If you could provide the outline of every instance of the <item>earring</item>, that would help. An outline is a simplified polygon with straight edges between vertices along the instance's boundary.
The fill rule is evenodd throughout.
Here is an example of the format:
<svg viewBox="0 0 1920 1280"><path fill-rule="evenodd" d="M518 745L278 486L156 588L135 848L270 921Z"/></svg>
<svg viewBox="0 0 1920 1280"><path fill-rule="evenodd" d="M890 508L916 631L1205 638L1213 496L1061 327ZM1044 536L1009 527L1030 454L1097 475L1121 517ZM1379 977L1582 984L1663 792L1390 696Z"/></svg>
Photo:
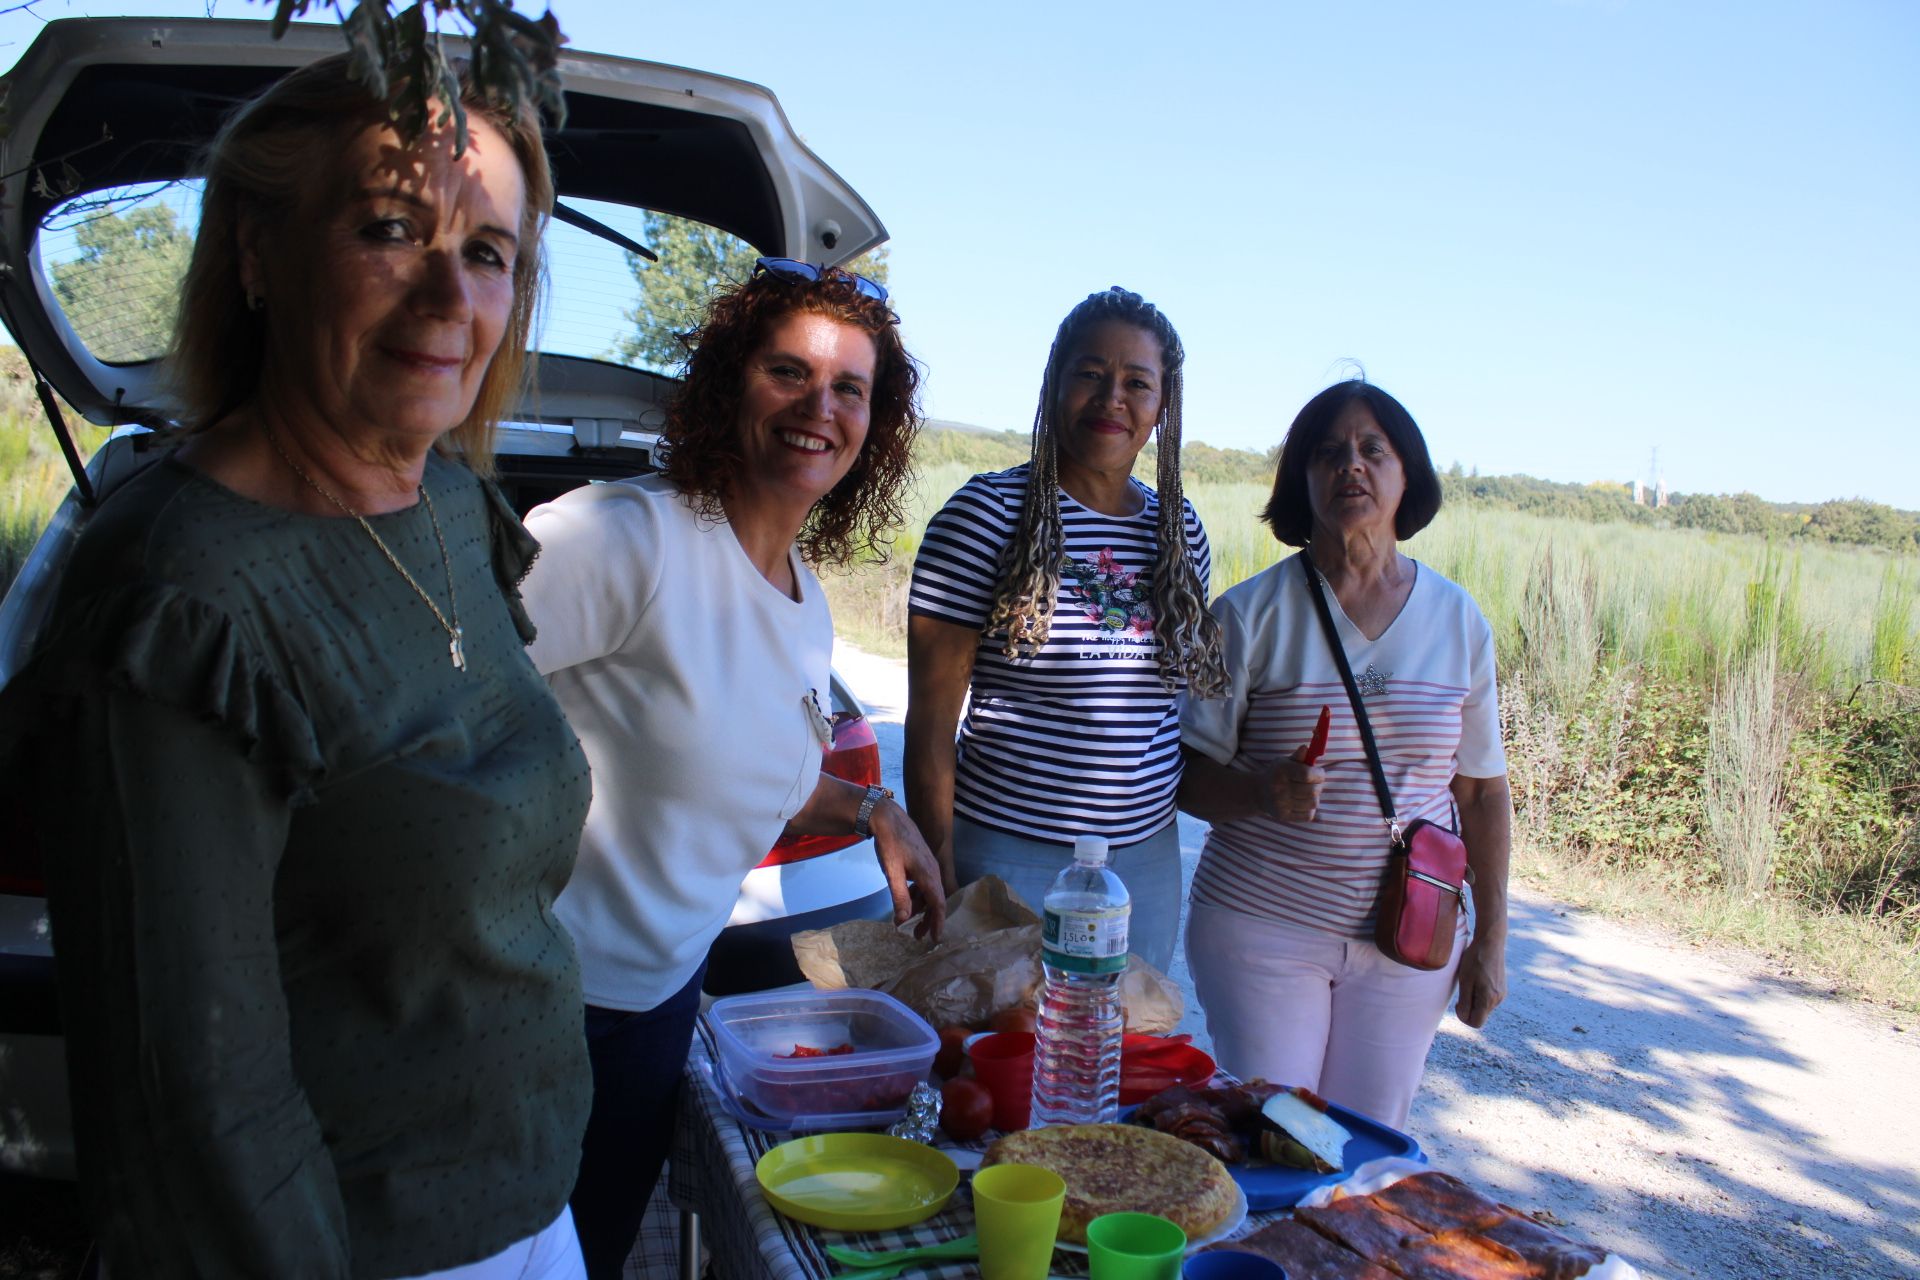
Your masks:
<svg viewBox="0 0 1920 1280"><path fill-rule="evenodd" d="M257 313L264 310L266 304L265 297L248 289L245 295L246 306L249 311Z"/></svg>

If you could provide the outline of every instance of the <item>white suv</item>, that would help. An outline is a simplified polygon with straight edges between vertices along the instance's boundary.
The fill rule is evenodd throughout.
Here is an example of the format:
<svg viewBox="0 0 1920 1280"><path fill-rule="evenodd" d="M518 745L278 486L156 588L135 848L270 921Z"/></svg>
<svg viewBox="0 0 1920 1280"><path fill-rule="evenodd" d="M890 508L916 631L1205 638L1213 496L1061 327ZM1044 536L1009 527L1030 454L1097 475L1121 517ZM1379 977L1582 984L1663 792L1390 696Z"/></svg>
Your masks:
<svg viewBox="0 0 1920 1280"><path fill-rule="evenodd" d="M289 69L343 48L338 27L300 25L274 41L267 22L183 19L78 19L48 23L0 85L7 116L0 166L0 318L36 369L87 420L121 427L81 471L63 426L50 421L75 465L76 483L0 605L0 685L21 667L43 625L73 545L98 500L160 454L150 446L175 412L158 377L181 260L155 251L149 270L124 271L104 297L71 287L92 220L150 210L149 221L190 237L198 216L197 186L186 178L193 156L229 111ZM521 512L578 485L646 470L673 380L664 372L622 364L611 354L639 294L638 271L649 216L668 215L734 236L760 253L842 264L884 241L885 230L865 203L802 143L768 90L714 74L564 49L560 60L569 120L547 137L561 205L548 236L552 285L539 335L533 387L499 438L500 484ZM0 813L0 1172L73 1176L64 1055L39 857L17 816ZM749 878L712 958L708 989L719 995L798 979L786 938L794 931L857 916L889 917L891 901L869 841L811 838L778 844ZM861 707L835 677L829 770L863 783L880 781L879 753Z"/></svg>

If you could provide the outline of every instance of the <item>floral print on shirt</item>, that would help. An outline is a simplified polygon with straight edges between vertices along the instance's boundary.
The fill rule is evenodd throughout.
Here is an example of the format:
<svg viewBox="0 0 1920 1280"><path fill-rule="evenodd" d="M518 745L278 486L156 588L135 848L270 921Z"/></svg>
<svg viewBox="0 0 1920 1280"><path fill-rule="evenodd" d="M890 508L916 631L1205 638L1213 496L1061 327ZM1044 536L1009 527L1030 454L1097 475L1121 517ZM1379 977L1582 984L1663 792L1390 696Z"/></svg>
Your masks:
<svg viewBox="0 0 1920 1280"><path fill-rule="evenodd" d="M1070 579L1069 591L1088 619L1098 624L1103 633L1124 633L1134 636L1151 635L1153 628L1153 618L1147 587L1138 571L1130 572L1122 568L1109 549L1103 548L1093 562L1066 558L1064 567Z"/></svg>

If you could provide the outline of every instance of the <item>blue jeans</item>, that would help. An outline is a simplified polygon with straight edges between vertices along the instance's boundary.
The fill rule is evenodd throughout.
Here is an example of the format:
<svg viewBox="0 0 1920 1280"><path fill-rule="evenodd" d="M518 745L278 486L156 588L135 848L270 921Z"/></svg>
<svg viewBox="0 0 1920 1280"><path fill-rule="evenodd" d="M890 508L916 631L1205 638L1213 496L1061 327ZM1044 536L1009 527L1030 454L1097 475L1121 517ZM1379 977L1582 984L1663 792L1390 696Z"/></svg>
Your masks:
<svg viewBox="0 0 1920 1280"><path fill-rule="evenodd" d="M1130 896L1129 950L1165 975L1174 957L1183 893L1182 870L1177 822L1170 822L1159 831L1134 844L1111 848L1108 865L1121 879ZM988 874L1000 876L1018 898L1038 915L1051 882L1072 859L1072 846L1010 835L983 826L955 813L952 837L956 878L963 885Z"/></svg>
<svg viewBox="0 0 1920 1280"><path fill-rule="evenodd" d="M589 1280L618 1280L671 1147L681 1081L700 1004L704 965L679 992L651 1010L632 1012L586 1005L585 1026L593 1079L593 1096L577 1180L570 1203Z"/></svg>

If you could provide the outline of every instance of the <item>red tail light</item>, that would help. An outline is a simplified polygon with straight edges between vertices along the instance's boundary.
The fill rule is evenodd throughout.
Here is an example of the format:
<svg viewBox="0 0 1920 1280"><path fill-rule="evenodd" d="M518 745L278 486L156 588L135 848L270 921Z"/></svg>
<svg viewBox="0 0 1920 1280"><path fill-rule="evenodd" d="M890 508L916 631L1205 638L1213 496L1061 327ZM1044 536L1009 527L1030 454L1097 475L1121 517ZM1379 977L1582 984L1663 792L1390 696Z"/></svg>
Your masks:
<svg viewBox="0 0 1920 1280"><path fill-rule="evenodd" d="M845 711L834 714L834 739L831 748L823 748L823 772L864 787L880 783L882 775L877 740L865 716ZM784 836L777 842L758 866L767 867L802 861L846 848L861 841L859 836Z"/></svg>

